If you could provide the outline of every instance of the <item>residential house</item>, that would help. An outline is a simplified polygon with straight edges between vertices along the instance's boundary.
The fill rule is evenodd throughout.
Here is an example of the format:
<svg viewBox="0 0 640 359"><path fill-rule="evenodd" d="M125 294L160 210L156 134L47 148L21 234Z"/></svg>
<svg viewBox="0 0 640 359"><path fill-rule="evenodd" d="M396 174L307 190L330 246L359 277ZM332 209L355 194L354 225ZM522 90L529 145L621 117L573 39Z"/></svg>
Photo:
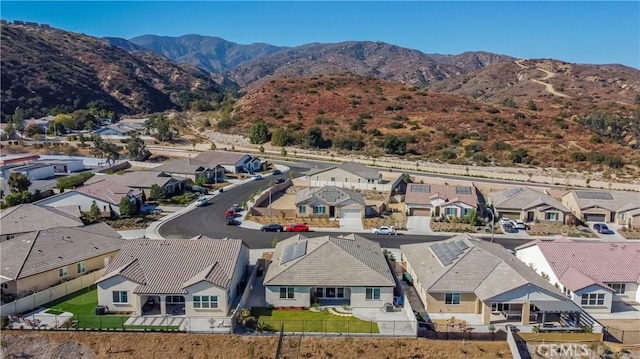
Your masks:
<svg viewBox="0 0 640 359"><path fill-rule="evenodd" d="M42 207L32 204L21 204L16 206L8 208L0 212L0 225L1 229L0 238L2 241L16 237L29 232L44 230L57 227L77 227L85 225L80 218L79 211L77 216L72 215L68 211L64 211L54 208L46 207Z"/></svg>
<svg viewBox="0 0 640 359"><path fill-rule="evenodd" d="M571 190L562 197L563 204L572 211L573 211L576 217L586 222L600 222L624 224L629 224L628 214L632 216L631 221L631 225L640 225L640 216L634 211L640 209L640 192L604 191Z"/></svg>
<svg viewBox="0 0 640 359"><path fill-rule="evenodd" d="M570 210L561 203L553 198L546 192L542 192L525 187L516 187L505 190L489 193L488 197L491 205L497 218L520 219L527 222L532 222L536 221L565 223Z"/></svg>
<svg viewBox="0 0 640 359"><path fill-rule="evenodd" d="M219 151L211 151L198 154L194 159L201 162L206 163L208 167L213 168L217 165L224 167L227 172L234 173L239 173L244 172L249 173L253 173L262 169L262 164L259 158L246 154L233 152Z"/></svg>
<svg viewBox="0 0 640 359"><path fill-rule="evenodd" d="M471 210L479 211L479 205L478 192L475 186L471 185L467 186L460 186L425 184L411 183L407 185L405 200L405 211L407 215L414 216L430 216L463 217L468 215Z"/></svg>
<svg viewBox="0 0 640 359"><path fill-rule="evenodd" d="M85 182L85 185L105 180L111 182L144 192L146 198L149 198L151 188L154 184L160 186L166 194L170 196L184 191L186 186L186 179L179 177L175 178L163 172L154 171L142 171L126 172L120 175L96 175Z"/></svg>
<svg viewBox="0 0 640 359"><path fill-rule="evenodd" d="M93 134L99 136L103 138L128 138L128 134L132 131L137 132L142 132L145 128L141 126L132 125L127 123L119 122L121 123L112 124L104 126L94 131L93 130Z"/></svg>
<svg viewBox="0 0 640 359"><path fill-rule="evenodd" d="M163 172L172 176L177 177L187 178L195 183L198 178L204 178L207 183L223 182L225 178L224 176L225 170L221 165L216 165L212 167L205 163L194 159L195 158L183 158L170 161L150 170L157 172Z"/></svg>
<svg viewBox="0 0 640 359"><path fill-rule="evenodd" d="M308 183L308 187L315 187L334 186L342 188L364 190L392 191L402 185L403 181L401 173L395 173L385 174L381 173L376 170L355 162L347 162L340 165L322 169L314 169L309 171L306 176Z"/></svg>
<svg viewBox="0 0 640 359"><path fill-rule="evenodd" d="M46 132L54 118L54 116L48 116L40 118L37 119L33 118L24 120L24 128L27 128L28 126L35 125L39 127L43 132Z"/></svg>
<svg viewBox="0 0 640 359"><path fill-rule="evenodd" d="M21 297L27 294L44 290L60 283L106 267L120 249L124 242L116 231L104 223L99 223L82 227L56 227L27 233L5 241L0 242L0 253L2 265L0 269L2 294Z"/></svg>
<svg viewBox="0 0 640 359"><path fill-rule="evenodd" d="M17 166L4 166L2 169L3 177L8 179L11 173L16 173L25 175L30 181L32 181L51 178L55 176L55 169L53 165L46 164L42 163L29 163L29 164ZM6 171L8 173L5 175Z"/></svg>
<svg viewBox="0 0 640 359"><path fill-rule="evenodd" d="M544 321L546 315L570 314L574 317L581 314L581 309L545 279L503 247L497 244L472 237L467 234L462 234L445 241L401 245L402 262L406 264L406 269L413 279L415 288L428 313L449 317L464 314L468 316L477 315L480 323L488 325L493 321L519 318L523 325L527 325L532 317Z"/></svg>
<svg viewBox="0 0 640 359"><path fill-rule="evenodd" d="M123 245L122 249L97 282L99 304L108 306L110 312L134 312L138 315L151 315L155 314L218 317L227 317L232 309L232 302L239 293L241 282L246 279L249 259L249 249L238 239L211 239L203 236L199 236L188 240L155 240L139 239L129 240Z"/></svg>
<svg viewBox="0 0 640 359"><path fill-rule="evenodd" d="M612 312L613 302L640 303L640 243L631 241L619 242L610 242L575 240L565 238L560 240L548 241L542 241L538 240L527 243L516 248L516 256L523 262L527 264L552 284L559 286L566 295L577 304L591 312Z"/></svg>
<svg viewBox="0 0 640 359"><path fill-rule="evenodd" d="M393 303L395 283L394 277L379 244L354 234L339 237L329 236L310 238L299 235L277 242L263 282L265 289L265 299L268 304L277 307L310 307L315 303L322 305L348 305L355 308L382 308L385 303Z"/></svg>
<svg viewBox="0 0 640 359"><path fill-rule="evenodd" d="M326 186L319 188L306 188L301 190L296 193L295 205L297 209L297 215L301 217L327 216L333 218L363 218L367 213L367 207L364 198L360 193L347 189L334 186Z"/></svg>
<svg viewBox="0 0 640 359"><path fill-rule="evenodd" d="M143 203L143 198L141 190L129 187L127 185L113 181L110 181L106 178L98 178L92 182L81 186L44 199L34 203L40 206L57 207L72 205L79 205L82 212L88 212L95 201L103 217L120 216L120 211L119 206L122 198L126 197L138 207Z"/></svg>

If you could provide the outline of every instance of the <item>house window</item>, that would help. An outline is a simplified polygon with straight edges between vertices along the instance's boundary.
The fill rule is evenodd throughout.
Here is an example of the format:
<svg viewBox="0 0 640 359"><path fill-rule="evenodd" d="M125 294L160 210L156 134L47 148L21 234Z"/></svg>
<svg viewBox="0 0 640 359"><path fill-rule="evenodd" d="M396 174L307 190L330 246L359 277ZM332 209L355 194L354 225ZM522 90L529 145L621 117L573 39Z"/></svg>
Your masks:
<svg viewBox="0 0 640 359"><path fill-rule="evenodd" d="M294 293L294 287L280 287L280 299L293 299L295 298Z"/></svg>
<svg viewBox="0 0 640 359"><path fill-rule="evenodd" d="M370 184L374 184L375 183L373 179L367 179L367 183Z"/></svg>
<svg viewBox="0 0 640 359"><path fill-rule="evenodd" d="M105 204L103 207L103 211L106 212L107 211L107 207Z"/></svg>
<svg viewBox="0 0 640 359"><path fill-rule="evenodd" d="M491 311L493 312L497 312L508 311L510 308L510 304L508 303L492 303Z"/></svg>
<svg viewBox="0 0 640 359"><path fill-rule="evenodd" d="M112 299L113 303L128 303L128 292L126 291L112 291Z"/></svg>
<svg viewBox="0 0 640 359"><path fill-rule="evenodd" d="M330 182L335 182L335 177L330 177Z"/></svg>
<svg viewBox="0 0 640 359"><path fill-rule="evenodd" d="M185 300L184 296L167 296L166 299L166 303L184 303L185 301Z"/></svg>
<svg viewBox="0 0 640 359"><path fill-rule="evenodd" d="M319 181L319 176L316 176L316 181Z"/></svg>
<svg viewBox="0 0 640 359"><path fill-rule="evenodd" d="M462 208L461 211L461 215L463 216L467 216L469 214L470 210L469 208Z"/></svg>
<svg viewBox="0 0 640 359"><path fill-rule="evenodd" d="M621 219L624 220L626 217L626 213L622 213L621 215Z"/></svg>
<svg viewBox="0 0 640 359"><path fill-rule="evenodd" d="M313 209L313 214L325 214L326 210L324 206L314 206Z"/></svg>
<svg viewBox="0 0 640 359"><path fill-rule="evenodd" d="M460 305L460 293L445 293L445 304L448 305Z"/></svg>
<svg viewBox="0 0 640 359"><path fill-rule="evenodd" d="M557 213L553 212L548 212L550 213L545 213L545 220L553 221L557 221L558 215Z"/></svg>
<svg viewBox="0 0 640 359"><path fill-rule="evenodd" d="M360 183L361 181L360 177L359 179L358 177L357 182Z"/></svg>
<svg viewBox="0 0 640 359"><path fill-rule="evenodd" d="M567 287L563 287L563 293L569 298L571 298L571 292Z"/></svg>
<svg viewBox="0 0 640 359"><path fill-rule="evenodd" d="M68 273L66 265L65 267L59 268L59 277L66 277Z"/></svg>
<svg viewBox="0 0 640 359"><path fill-rule="evenodd" d="M456 214L456 209L454 208L445 208L445 215L448 216L455 216Z"/></svg>
<svg viewBox="0 0 640 359"><path fill-rule="evenodd" d="M86 268L85 263L84 261L77 263L77 272L78 274L86 272Z"/></svg>
<svg viewBox="0 0 640 359"><path fill-rule="evenodd" d="M218 307L218 297L216 296L193 296L193 307L196 308L206 308L217 309Z"/></svg>
<svg viewBox="0 0 640 359"><path fill-rule="evenodd" d="M300 214L305 214L306 212L306 206L300 206L299 205L298 210Z"/></svg>
<svg viewBox="0 0 640 359"><path fill-rule="evenodd" d="M625 294L626 288L626 283L610 283L609 286L614 290L616 294Z"/></svg>
<svg viewBox="0 0 640 359"><path fill-rule="evenodd" d="M344 182L349 182L348 179L349 178L345 178Z"/></svg>
<svg viewBox="0 0 640 359"><path fill-rule="evenodd" d="M3 289L8 289L8 283L2 283L1 285L0 283L0 287L5 288Z"/></svg>
<svg viewBox="0 0 640 359"><path fill-rule="evenodd" d="M597 305L604 305L604 301L605 295L603 294L594 293L590 293L588 294L583 294L581 297L581 304L584 305L590 305L588 306Z"/></svg>
<svg viewBox="0 0 640 359"><path fill-rule="evenodd" d="M366 300L380 300L380 288L366 288Z"/></svg>

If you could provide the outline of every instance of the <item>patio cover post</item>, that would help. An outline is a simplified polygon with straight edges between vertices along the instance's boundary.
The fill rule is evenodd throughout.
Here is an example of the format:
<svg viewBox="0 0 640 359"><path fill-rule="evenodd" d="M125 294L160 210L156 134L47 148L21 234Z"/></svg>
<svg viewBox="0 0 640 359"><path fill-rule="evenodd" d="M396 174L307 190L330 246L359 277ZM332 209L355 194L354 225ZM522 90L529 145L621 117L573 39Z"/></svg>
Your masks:
<svg viewBox="0 0 640 359"><path fill-rule="evenodd" d="M530 308L530 303L529 301L525 301L522 308L522 325L527 325L529 324Z"/></svg>
<svg viewBox="0 0 640 359"><path fill-rule="evenodd" d="M158 295L160 307L161 313L162 316L166 316L166 298L163 298L163 296Z"/></svg>

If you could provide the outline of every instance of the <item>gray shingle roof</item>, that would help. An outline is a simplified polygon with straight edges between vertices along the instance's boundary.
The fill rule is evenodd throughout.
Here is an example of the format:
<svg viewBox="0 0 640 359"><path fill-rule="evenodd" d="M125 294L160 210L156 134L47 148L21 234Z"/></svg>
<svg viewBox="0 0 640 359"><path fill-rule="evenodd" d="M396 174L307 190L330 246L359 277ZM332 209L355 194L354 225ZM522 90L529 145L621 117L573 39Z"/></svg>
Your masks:
<svg viewBox="0 0 640 359"><path fill-rule="evenodd" d="M19 279L86 260L119 250L124 242L116 232L104 223L99 223L90 226L70 228L60 227L28 233L6 241L0 242L1 268L1 275L13 279Z"/></svg>
<svg viewBox="0 0 640 359"><path fill-rule="evenodd" d="M415 204L431 204L436 197L443 198L446 201L441 206L459 201L475 208L478 206L478 197L476 187L472 185L468 186L439 185L435 184L422 184L412 183L407 185L405 201L408 205Z"/></svg>
<svg viewBox="0 0 640 359"><path fill-rule="evenodd" d="M134 172L127 172L121 175L97 175L88 180L85 184L89 184L103 180L132 188L149 188L155 184L162 187L163 186L170 182L175 181L170 175L159 171L136 171Z"/></svg>
<svg viewBox="0 0 640 359"><path fill-rule="evenodd" d="M0 213L0 224L3 235L15 234L47 229L57 227L75 227L84 225L81 219L70 214L64 211L49 207L43 207L31 204L23 204L6 209Z"/></svg>
<svg viewBox="0 0 640 359"><path fill-rule="evenodd" d="M563 212L571 212L558 201L546 193L537 191L526 187L517 187L502 191L490 192L488 196L494 208L507 210L526 210L543 204Z"/></svg>
<svg viewBox="0 0 640 359"><path fill-rule="evenodd" d="M219 151L211 151L198 154L194 159L201 162L206 163L209 167L217 164L222 165L235 165L244 158L247 154L233 152Z"/></svg>
<svg viewBox="0 0 640 359"><path fill-rule="evenodd" d="M340 237L327 236L310 238L299 235L289 238L278 243L273 254L273 260L265 276L264 285L300 285L323 286L367 286L386 287L395 286L395 281L379 244L354 234ZM300 241L307 241L307 249L305 255L284 263L280 263L284 248Z"/></svg>
<svg viewBox="0 0 640 359"><path fill-rule="evenodd" d="M200 235L197 239L158 240L136 239L127 241L119 253L105 271L99 282L115 276L121 275L138 284L134 292L140 294L183 294L188 286L205 280L221 288L227 288L237 265L245 265L245 263L238 263L240 254L243 247L242 241L234 239L211 239Z"/></svg>
<svg viewBox="0 0 640 359"><path fill-rule="evenodd" d="M183 158L181 159L173 160L151 169L153 171L160 171L170 173L177 173L193 175L198 171L203 171L210 168L210 165L204 162L199 161L193 158Z"/></svg>
<svg viewBox="0 0 640 359"><path fill-rule="evenodd" d="M429 248L436 243L419 243L400 246L403 254L411 266L423 287L428 292L448 292L452 291L474 293L483 301L524 285L531 284L560 298L565 298L558 290L533 270L500 245L474 238L466 234L462 234L445 241L448 242L463 240L469 248L450 264L443 266Z"/></svg>
<svg viewBox="0 0 640 359"><path fill-rule="evenodd" d="M363 178L374 180L378 180L380 177L380 173L376 170L365 166L359 163L355 162L347 162L338 166L334 166L326 168L320 169L313 169L307 172L307 175L310 176L315 174L324 172L338 168Z"/></svg>
<svg viewBox="0 0 640 359"><path fill-rule="evenodd" d="M297 205L306 204L310 204L318 201L330 205L337 205L348 200L352 200L364 206L366 203L363 196L359 193L348 189L341 188L334 186L324 186L326 187L314 188L306 188L297 192L295 203Z"/></svg>

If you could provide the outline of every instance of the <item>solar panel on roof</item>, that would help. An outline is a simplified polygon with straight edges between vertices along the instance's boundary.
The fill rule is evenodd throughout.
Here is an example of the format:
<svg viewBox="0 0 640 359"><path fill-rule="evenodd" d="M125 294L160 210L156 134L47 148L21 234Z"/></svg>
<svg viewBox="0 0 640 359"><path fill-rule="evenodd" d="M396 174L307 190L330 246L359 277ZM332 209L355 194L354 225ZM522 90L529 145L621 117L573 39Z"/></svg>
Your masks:
<svg viewBox="0 0 640 359"><path fill-rule="evenodd" d="M575 191L576 196L581 199L585 199L606 200L613 200L613 198L611 194L607 192L582 191Z"/></svg>
<svg viewBox="0 0 640 359"><path fill-rule="evenodd" d="M435 244L430 247L434 254L442 264L444 267L450 264L464 252L464 250L468 248L467 244L462 241L452 241L454 242L439 243Z"/></svg>
<svg viewBox="0 0 640 359"><path fill-rule="evenodd" d="M411 186L411 192L429 193L431 190L430 185L421 185L423 184L418 185L414 184L415 185Z"/></svg>
<svg viewBox="0 0 640 359"><path fill-rule="evenodd" d="M457 188L456 186L456 194L463 195L469 195L473 192L472 191L471 187L462 187L458 186Z"/></svg>
<svg viewBox="0 0 640 359"><path fill-rule="evenodd" d="M283 250L280 262L283 264L296 259L306 254L307 245L307 241L302 241L286 246Z"/></svg>
<svg viewBox="0 0 640 359"><path fill-rule="evenodd" d="M524 188L520 187L516 187L518 188L513 188L506 191L505 192L505 196L510 198L511 197L518 194L523 191L524 191Z"/></svg>

